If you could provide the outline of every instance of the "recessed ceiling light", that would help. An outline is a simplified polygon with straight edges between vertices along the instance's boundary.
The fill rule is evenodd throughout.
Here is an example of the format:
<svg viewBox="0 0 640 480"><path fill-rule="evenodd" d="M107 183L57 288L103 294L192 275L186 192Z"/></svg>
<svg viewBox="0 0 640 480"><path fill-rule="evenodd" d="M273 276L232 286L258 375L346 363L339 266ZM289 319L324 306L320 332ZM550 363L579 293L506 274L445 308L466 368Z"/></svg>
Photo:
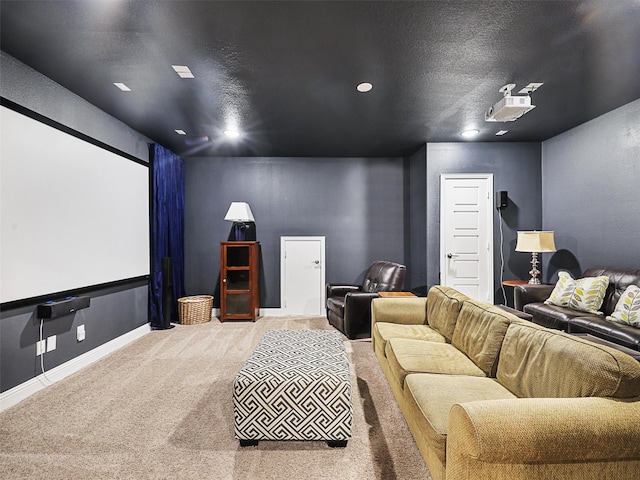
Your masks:
<svg viewBox="0 0 640 480"><path fill-rule="evenodd" d="M180 135L186 135L186 132L185 131L180 129L176 129L175 132Z"/></svg>
<svg viewBox="0 0 640 480"><path fill-rule="evenodd" d="M226 137L231 138L236 138L240 137L240 132L236 129L227 129L223 132Z"/></svg>
<svg viewBox="0 0 640 480"><path fill-rule="evenodd" d="M500 130L494 135L499 136L501 136L509 132L507 131L509 130Z"/></svg>
<svg viewBox="0 0 640 480"><path fill-rule="evenodd" d="M128 92L132 90L128 87L128 86L123 83L118 82L114 82L114 85L122 91Z"/></svg>
<svg viewBox="0 0 640 480"><path fill-rule="evenodd" d="M368 92L373 88L372 84L367 82L363 82L358 85L357 88L358 91L363 93Z"/></svg>
<svg viewBox="0 0 640 480"><path fill-rule="evenodd" d="M475 129L469 129L462 132L461 131L461 136L468 138L476 136L479 132L479 130Z"/></svg>
<svg viewBox="0 0 640 480"><path fill-rule="evenodd" d="M190 70L188 66L172 65L172 67L177 74L182 78L195 78L193 74Z"/></svg>

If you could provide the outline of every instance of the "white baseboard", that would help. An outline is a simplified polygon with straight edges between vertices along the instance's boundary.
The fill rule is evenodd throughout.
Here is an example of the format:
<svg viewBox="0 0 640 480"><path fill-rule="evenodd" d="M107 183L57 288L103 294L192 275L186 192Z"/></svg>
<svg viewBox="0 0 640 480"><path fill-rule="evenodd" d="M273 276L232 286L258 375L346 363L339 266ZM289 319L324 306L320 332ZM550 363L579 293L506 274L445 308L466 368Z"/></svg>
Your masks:
<svg viewBox="0 0 640 480"><path fill-rule="evenodd" d="M261 308L259 312L260 316L283 316L287 315L287 314L284 309L278 308Z"/></svg>
<svg viewBox="0 0 640 480"><path fill-rule="evenodd" d="M151 331L149 324L145 324L100 346L50 370L34 378L0 394L0 412L1 412L17 404L31 395L59 381L76 372L107 355L142 337Z"/></svg>

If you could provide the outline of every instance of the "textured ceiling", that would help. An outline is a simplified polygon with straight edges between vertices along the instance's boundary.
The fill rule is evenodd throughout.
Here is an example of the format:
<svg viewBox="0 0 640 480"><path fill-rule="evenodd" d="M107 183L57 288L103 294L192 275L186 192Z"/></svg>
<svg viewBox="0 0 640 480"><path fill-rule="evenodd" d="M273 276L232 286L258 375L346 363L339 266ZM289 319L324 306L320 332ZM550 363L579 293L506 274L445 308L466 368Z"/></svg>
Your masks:
<svg viewBox="0 0 640 480"><path fill-rule="evenodd" d="M640 97L640 0L578 1L260 1L256 2L95 0L1 1L1 49L149 137L182 155L303 156L401 156L412 152L425 142L462 141L460 131L472 126L481 131L474 141L542 141ZM485 123L484 111L503 96L497 90L508 82L517 84L516 91L531 82L545 82L531 97L536 108L515 122ZM189 65L196 78L180 79L170 65ZM226 140L221 131L235 124L243 136L235 141ZM355 86L363 80L374 84L371 93L358 93ZM133 91L121 93L112 82L123 82ZM494 136L499 129L510 130L503 138ZM183 129L188 135L179 137L174 129Z"/></svg>

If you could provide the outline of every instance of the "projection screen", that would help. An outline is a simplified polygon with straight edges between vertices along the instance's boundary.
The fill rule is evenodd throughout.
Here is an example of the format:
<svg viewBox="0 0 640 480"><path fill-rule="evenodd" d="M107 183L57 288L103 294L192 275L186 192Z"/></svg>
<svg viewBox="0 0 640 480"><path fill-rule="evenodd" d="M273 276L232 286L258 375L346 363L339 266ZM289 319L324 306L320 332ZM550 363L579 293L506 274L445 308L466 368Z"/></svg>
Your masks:
<svg viewBox="0 0 640 480"><path fill-rule="evenodd" d="M1 148L0 153L0 301L4 303L51 295L53 299L57 293L149 275L149 166L142 161L109 150L77 136L51 121L45 123L3 105L0 109Z"/></svg>

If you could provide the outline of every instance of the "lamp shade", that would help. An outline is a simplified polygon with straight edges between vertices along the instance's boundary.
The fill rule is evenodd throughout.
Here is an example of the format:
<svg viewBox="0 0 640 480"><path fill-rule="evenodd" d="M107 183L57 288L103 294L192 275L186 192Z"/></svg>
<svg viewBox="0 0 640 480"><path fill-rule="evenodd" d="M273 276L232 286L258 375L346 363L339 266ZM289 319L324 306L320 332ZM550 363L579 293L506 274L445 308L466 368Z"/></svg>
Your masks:
<svg viewBox="0 0 640 480"><path fill-rule="evenodd" d="M555 252L556 250L554 239L554 231L517 231L517 242L515 251L524 252Z"/></svg>
<svg viewBox="0 0 640 480"><path fill-rule="evenodd" d="M232 202L225 216L224 220L228 221L239 222L254 222L255 220L250 207L246 202Z"/></svg>

